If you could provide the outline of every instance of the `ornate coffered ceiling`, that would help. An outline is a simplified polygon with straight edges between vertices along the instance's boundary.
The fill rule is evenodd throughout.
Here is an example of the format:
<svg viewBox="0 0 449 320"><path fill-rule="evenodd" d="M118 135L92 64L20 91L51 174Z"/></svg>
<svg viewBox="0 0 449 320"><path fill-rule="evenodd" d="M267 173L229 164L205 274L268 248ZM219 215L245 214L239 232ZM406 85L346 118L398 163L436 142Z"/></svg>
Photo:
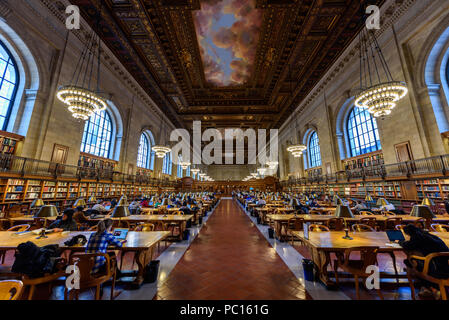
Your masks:
<svg viewBox="0 0 449 320"><path fill-rule="evenodd" d="M190 128L193 120L201 120L206 127L278 128L306 96L353 39L361 27L361 0L104 0L102 6L99 0L70 0L74 4L80 6L83 16L95 30L101 9L102 18L97 31L106 44L152 98L162 109L176 126ZM215 38L205 45L216 43L221 51L224 47L229 52L219 51L215 56L215 62L223 63L220 55L230 54L235 64L246 62L245 74L236 81L224 81L222 86L220 81L212 81L210 66L205 58L205 46L203 36L208 36L207 32L199 35L204 18L198 11L225 1L229 7L221 8L224 18L219 18L223 28L215 32ZM246 32L245 38L229 42L224 36L218 39L217 33L232 30L235 38ZM243 44L244 55L233 47ZM369 3L383 4L384 0L373 0ZM246 28L239 29L239 24L246 24ZM251 24L244 19L255 19ZM238 12L237 4L243 9ZM255 29L252 23L258 24Z"/></svg>

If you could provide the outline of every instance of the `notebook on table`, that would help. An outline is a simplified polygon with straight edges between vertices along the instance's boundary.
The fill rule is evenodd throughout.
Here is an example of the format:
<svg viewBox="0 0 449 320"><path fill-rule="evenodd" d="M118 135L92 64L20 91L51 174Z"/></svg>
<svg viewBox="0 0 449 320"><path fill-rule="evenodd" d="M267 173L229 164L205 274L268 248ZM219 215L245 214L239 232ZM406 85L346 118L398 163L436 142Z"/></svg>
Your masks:
<svg viewBox="0 0 449 320"><path fill-rule="evenodd" d="M119 240L126 240L127 235L129 231L129 229L125 228L115 228L113 232L114 237Z"/></svg>

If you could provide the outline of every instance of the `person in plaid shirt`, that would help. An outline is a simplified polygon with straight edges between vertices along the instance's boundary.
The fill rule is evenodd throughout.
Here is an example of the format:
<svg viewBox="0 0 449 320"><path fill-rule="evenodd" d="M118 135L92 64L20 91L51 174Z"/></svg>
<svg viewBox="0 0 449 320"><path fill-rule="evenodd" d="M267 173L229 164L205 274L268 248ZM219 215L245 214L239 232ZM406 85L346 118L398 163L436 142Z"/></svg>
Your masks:
<svg viewBox="0 0 449 320"><path fill-rule="evenodd" d="M108 232L112 225L112 219L105 219L107 220L100 221L97 226L97 232L93 233L90 237L86 249L86 253L107 253L108 247L112 246L121 247L126 240L122 242L116 239L112 234ZM106 257L97 257L93 268L92 273L96 273L100 271L105 265Z"/></svg>

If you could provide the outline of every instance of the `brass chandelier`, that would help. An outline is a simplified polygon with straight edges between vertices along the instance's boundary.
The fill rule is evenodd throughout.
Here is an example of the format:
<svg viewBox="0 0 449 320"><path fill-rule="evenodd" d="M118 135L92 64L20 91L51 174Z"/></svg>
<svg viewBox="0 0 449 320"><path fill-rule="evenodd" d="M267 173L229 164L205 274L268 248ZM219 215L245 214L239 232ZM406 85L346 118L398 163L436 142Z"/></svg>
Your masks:
<svg viewBox="0 0 449 320"><path fill-rule="evenodd" d="M71 79L70 84L60 87L57 92L57 98L66 105L67 109L71 112L73 117L83 121L87 120L95 113L105 110L107 107L107 101L97 93L100 92L99 84L100 82L101 50L101 43L100 36L95 34L93 30L80 56ZM92 90L94 73L96 73L96 90ZM99 29L99 22L101 18L101 9L97 21L97 29ZM98 47L96 66L95 63L95 47Z"/></svg>
<svg viewBox="0 0 449 320"><path fill-rule="evenodd" d="M409 92L405 82L395 81L392 76L389 68L378 42L374 32L363 28L359 35L360 43L360 93L355 96L355 106L365 109L375 117L384 117L390 114L400 100Z"/></svg>
<svg viewBox="0 0 449 320"><path fill-rule="evenodd" d="M154 151L157 157L161 159L164 158L167 153L171 152L171 148L163 144L163 135L165 140L165 131L164 120L162 114L161 115L161 124L159 136L160 138L160 142L159 144L152 147L152 151ZM162 134L162 129L164 129L164 134Z"/></svg>

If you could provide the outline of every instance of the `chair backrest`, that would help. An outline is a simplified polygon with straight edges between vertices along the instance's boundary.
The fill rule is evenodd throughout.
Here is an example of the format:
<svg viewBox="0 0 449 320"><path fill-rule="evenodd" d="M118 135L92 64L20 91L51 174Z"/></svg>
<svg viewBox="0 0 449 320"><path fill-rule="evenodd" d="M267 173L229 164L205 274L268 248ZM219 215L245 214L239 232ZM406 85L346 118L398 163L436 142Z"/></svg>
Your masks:
<svg viewBox="0 0 449 320"><path fill-rule="evenodd" d="M395 229L401 231L405 228L405 225L402 224L401 225L397 225L396 224Z"/></svg>
<svg viewBox="0 0 449 320"><path fill-rule="evenodd" d="M155 227L155 225L154 224L146 223L144 224L142 224L136 227L135 231L139 231L144 232L154 231Z"/></svg>
<svg viewBox="0 0 449 320"><path fill-rule="evenodd" d="M128 221L120 220L114 220L112 226L113 229L118 228L128 228L129 230L130 226Z"/></svg>
<svg viewBox="0 0 449 320"><path fill-rule="evenodd" d="M366 216L364 215L368 216L372 216L374 214L372 212L368 211L360 211L360 215Z"/></svg>
<svg viewBox="0 0 449 320"><path fill-rule="evenodd" d="M330 232L330 229L326 226L324 225L312 224L310 225L309 226L309 232Z"/></svg>
<svg viewBox="0 0 449 320"><path fill-rule="evenodd" d="M28 231L30 229L30 225L28 224L21 224L23 225L18 225L10 228L6 231L15 232L21 232Z"/></svg>
<svg viewBox="0 0 449 320"><path fill-rule="evenodd" d="M402 224L402 218L398 217L390 217L385 220L385 229L388 230L394 230L396 226Z"/></svg>
<svg viewBox="0 0 449 320"><path fill-rule="evenodd" d="M362 261L360 265L360 269L356 269L358 270L362 273L366 273L366 270L368 266L375 265L377 261L377 253L379 248L377 247L352 247L354 248L349 248L345 250L344 257L344 266L345 266L349 265L351 258L351 254L354 253L359 253L359 255L360 259L357 261ZM351 264L351 265L353 269L353 264Z"/></svg>
<svg viewBox="0 0 449 320"><path fill-rule="evenodd" d="M304 221L305 222L303 218L293 218L289 219L289 228L295 231L299 231L303 230L304 225Z"/></svg>
<svg viewBox="0 0 449 320"><path fill-rule="evenodd" d="M371 227L372 226L361 224L355 224L351 227L354 232L375 232L376 230Z"/></svg>
<svg viewBox="0 0 449 320"><path fill-rule="evenodd" d="M80 287L83 288L88 287L104 282L105 277L109 278L112 277L111 264L111 260L109 254L99 253L74 253L70 258L70 264L75 265L79 268L80 276ZM105 257L106 270L105 273L99 275L97 274L91 274L97 257Z"/></svg>
<svg viewBox="0 0 449 320"><path fill-rule="evenodd" d="M0 281L0 300L15 300L19 299L23 291L23 284L21 281L15 280L8 280L6 281Z"/></svg>
<svg viewBox="0 0 449 320"><path fill-rule="evenodd" d="M371 228L375 228L376 226L376 218L374 217L365 217L360 219L360 224L367 225L371 227Z"/></svg>
<svg viewBox="0 0 449 320"><path fill-rule="evenodd" d="M331 218L326 222L326 226L331 230L336 231L340 231L344 230L345 226L345 220L342 218Z"/></svg>
<svg viewBox="0 0 449 320"><path fill-rule="evenodd" d="M437 224L432 224L431 227L432 230L436 232L449 232L449 225Z"/></svg>
<svg viewBox="0 0 449 320"><path fill-rule="evenodd" d="M163 231L167 231L166 228L166 224L162 221L158 221L154 222L154 230Z"/></svg>

